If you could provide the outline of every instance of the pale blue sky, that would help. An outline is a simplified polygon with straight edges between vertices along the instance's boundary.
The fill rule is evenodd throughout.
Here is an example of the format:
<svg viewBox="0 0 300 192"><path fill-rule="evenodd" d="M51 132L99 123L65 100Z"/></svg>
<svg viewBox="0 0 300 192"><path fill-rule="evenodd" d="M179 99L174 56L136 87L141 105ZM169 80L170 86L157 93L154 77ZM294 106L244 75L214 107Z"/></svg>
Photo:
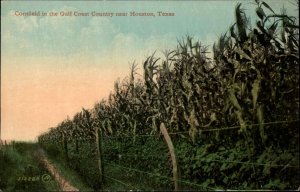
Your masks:
<svg viewBox="0 0 300 192"><path fill-rule="evenodd" d="M234 7L238 2L242 2L249 16L254 14L254 9L253 0L247 1L145 1L141 2L137 1L88 1L84 2L80 1L53 1L39 2L41 1L24 2L22 1L2 2L1 15L2 28L1 33L3 36L2 47L5 53L13 52L13 54L27 55L52 56L75 54L84 51L91 54L109 54L108 50L113 49L113 43L118 44L117 35L123 34L121 40L128 40L129 45L125 44L127 51L132 51L131 54L135 54L140 49L159 49L165 47L146 47L145 43L152 43L151 40L164 39L169 42L167 46L174 47L178 38L181 38L187 35L191 35L198 39L206 44L211 44L220 34L225 32L234 21ZM16 10L25 12L32 10L36 10L48 12L54 10L58 12L63 11L72 11L89 12L93 11L102 12L128 12L132 11L141 12L146 12L169 11L175 13L175 17L114 17L110 18L106 17L60 17L56 18L46 17L16 17L12 15ZM287 1L277 0L268 2L273 9L278 12L283 5L286 7L289 13L296 14L296 8L293 4L293 0Z"/></svg>

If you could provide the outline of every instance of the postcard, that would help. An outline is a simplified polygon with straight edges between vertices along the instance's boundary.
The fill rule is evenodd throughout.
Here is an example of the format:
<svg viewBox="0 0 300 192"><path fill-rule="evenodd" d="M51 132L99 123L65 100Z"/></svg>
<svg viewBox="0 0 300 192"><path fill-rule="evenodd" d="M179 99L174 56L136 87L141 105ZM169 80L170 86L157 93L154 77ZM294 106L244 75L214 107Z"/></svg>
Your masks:
<svg viewBox="0 0 300 192"><path fill-rule="evenodd" d="M1 115L0 144L0 191L151 191L276 190L299 190L299 5L299 1L263 0L222 0L214 1L196 0L192 1L176 0L89 0L59 1L37 0L1 0Z"/></svg>

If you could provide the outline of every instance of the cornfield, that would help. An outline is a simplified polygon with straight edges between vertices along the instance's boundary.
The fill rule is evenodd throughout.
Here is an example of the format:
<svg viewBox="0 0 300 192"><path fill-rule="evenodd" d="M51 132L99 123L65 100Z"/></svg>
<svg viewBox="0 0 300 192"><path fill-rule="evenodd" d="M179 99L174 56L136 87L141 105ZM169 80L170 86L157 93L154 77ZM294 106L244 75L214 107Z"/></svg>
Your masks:
<svg viewBox="0 0 300 192"><path fill-rule="evenodd" d="M95 189L99 188L98 176L88 171L88 166L96 163L82 156L89 157L88 153L95 153L96 132L99 128L102 136L105 156L109 162L118 162L116 156L121 148L128 155L140 154L147 159L122 158L124 165L137 165L140 170L150 171L165 175L171 175L171 164L166 158L160 162L146 158L148 154L161 154L163 142L159 127L163 122L172 138L179 166L180 178L201 185L206 189L296 189L300 186L299 179L299 35L299 18L291 17L284 11L276 14L266 2L255 0L257 20L252 27L240 3L235 8L236 21L213 46L213 59L207 56L208 48L192 38L188 37L179 42L176 49L164 52L165 58L157 58L154 53L143 62L143 79L137 75L137 63L132 64L128 77L121 81L115 81L114 92L90 109L83 109L71 119L68 118L52 128L46 133L39 136L39 143L47 150L51 147L58 151L65 151L74 155L66 160L73 162L81 162L73 168L86 177ZM173 184L158 181L148 185L156 189L171 189ZM199 189L198 187L182 184L183 189ZM74 149L68 147L65 143L74 143ZM281 166L258 166L263 165L283 165ZM117 138L109 140L104 138ZM152 165L148 169L146 165Z"/></svg>

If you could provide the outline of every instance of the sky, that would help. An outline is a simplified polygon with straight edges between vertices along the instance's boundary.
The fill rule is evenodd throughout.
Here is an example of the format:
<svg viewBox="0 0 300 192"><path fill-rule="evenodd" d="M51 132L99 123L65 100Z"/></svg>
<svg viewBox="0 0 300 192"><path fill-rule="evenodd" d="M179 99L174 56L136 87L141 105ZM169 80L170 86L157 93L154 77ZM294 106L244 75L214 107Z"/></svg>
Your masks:
<svg viewBox="0 0 300 192"><path fill-rule="evenodd" d="M40 134L55 126L69 116L71 118L83 108L91 109L96 102L107 97L112 90L114 82L118 79L123 79L129 72L130 65L135 61L141 69L144 60L155 51L159 55L165 50L176 49L177 41L189 35L203 44L212 47L213 42L234 23L234 8L239 1L206 1L202 0L194 1L132 1L1 1L1 139L32 141ZM121 17L73 16L74 12L90 13L94 11L99 13L104 12L122 13L137 12L154 12L156 17ZM289 14L298 16L294 1L273 0L267 1L276 13L284 6ZM255 17L253 1L243 0L241 3L250 17ZM47 16L17 16L15 12L28 12L33 11L47 13ZM158 11L175 13L175 16L161 17L157 16ZM61 12L67 13L72 12L72 16L60 16ZM57 12L59 16L50 16L49 12Z"/></svg>

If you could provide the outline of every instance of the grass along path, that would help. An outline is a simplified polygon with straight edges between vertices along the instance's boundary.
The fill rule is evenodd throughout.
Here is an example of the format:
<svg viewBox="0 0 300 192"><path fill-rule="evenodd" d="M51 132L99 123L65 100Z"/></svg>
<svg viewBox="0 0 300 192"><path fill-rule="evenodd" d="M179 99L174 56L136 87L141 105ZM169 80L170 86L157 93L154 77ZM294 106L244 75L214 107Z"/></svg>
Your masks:
<svg viewBox="0 0 300 192"><path fill-rule="evenodd" d="M49 180L45 180L45 176L49 176L50 173L39 159L36 153L38 147L36 143L24 142L14 142L8 145L1 146L0 151L0 191L15 191L30 192L53 191L58 191L59 189L58 183L54 180L48 177L46 178Z"/></svg>
<svg viewBox="0 0 300 192"><path fill-rule="evenodd" d="M54 177L57 182L58 182L59 186L62 191L79 191L79 189L70 184L60 173L54 165L48 160L44 150L42 148L38 148L37 152L39 156L43 162L45 166L48 170Z"/></svg>

